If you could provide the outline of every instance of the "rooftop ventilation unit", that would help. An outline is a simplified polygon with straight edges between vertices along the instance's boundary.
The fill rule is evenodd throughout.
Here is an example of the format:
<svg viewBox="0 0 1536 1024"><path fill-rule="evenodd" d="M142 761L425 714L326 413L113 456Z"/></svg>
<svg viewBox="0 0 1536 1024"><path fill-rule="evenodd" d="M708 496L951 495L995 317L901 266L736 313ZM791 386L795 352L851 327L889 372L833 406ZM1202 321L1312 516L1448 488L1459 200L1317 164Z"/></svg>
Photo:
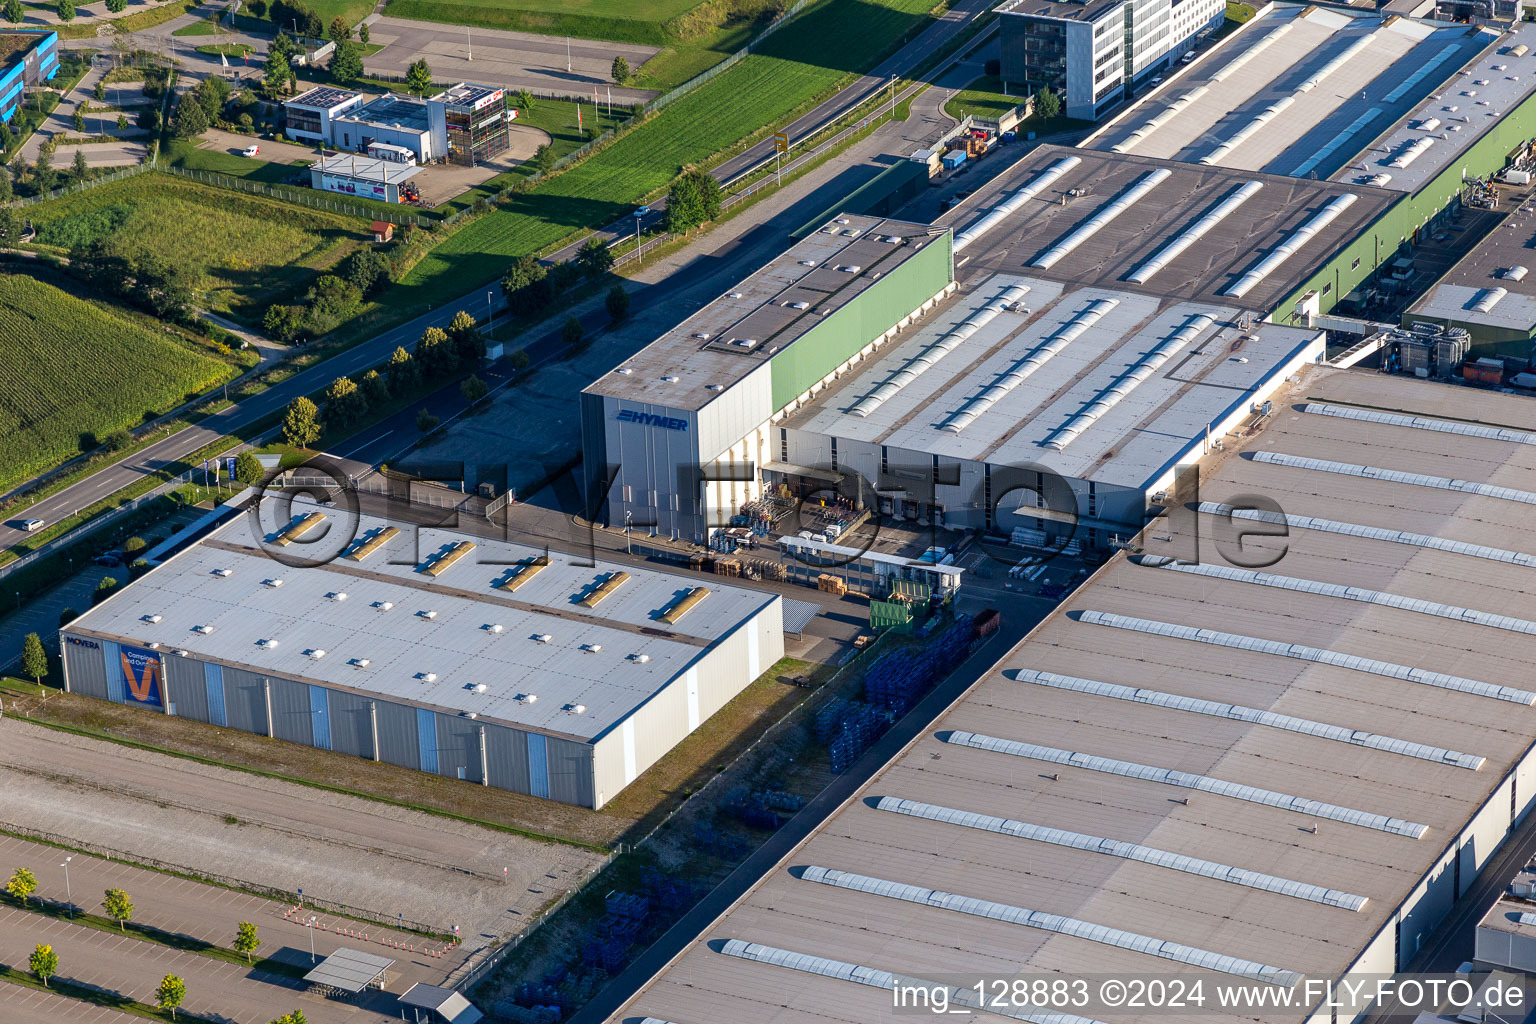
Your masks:
<svg viewBox="0 0 1536 1024"><path fill-rule="evenodd" d="M709 332L696 332L691 336L695 339L700 340L709 340L713 335Z"/></svg>
<svg viewBox="0 0 1536 1024"><path fill-rule="evenodd" d="M737 347L750 350L756 347L759 343L759 339L747 338L737 338L731 339L730 344Z"/></svg>
<svg viewBox="0 0 1536 1024"><path fill-rule="evenodd" d="M145 646L150 649L154 649L158 650L161 645L158 641L150 641L145 643L144 647Z"/></svg>
<svg viewBox="0 0 1536 1024"><path fill-rule="evenodd" d="M487 685L483 682L476 682L472 687L473 692L480 694L486 693L488 689Z"/></svg>
<svg viewBox="0 0 1536 1024"><path fill-rule="evenodd" d="M996 298L971 315L957 327L947 332L918 352L869 394L853 405L849 414L864 419L938 362L943 357L1024 297L1031 290L1025 285L1017 284L1008 287Z"/></svg>
<svg viewBox="0 0 1536 1024"><path fill-rule="evenodd" d="M184 658L189 656L189 652L185 649L177 649L173 652L176 656Z"/></svg>
<svg viewBox="0 0 1536 1024"><path fill-rule="evenodd" d="M438 613L436 610L426 609L428 610L421 610L417 612L418 617L428 620L433 620L437 617Z"/></svg>
<svg viewBox="0 0 1536 1024"><path fill-rule="evenodd" d="M584 643L580 645L580 650L590 653L597 653L602 651L602 645L595 643Z"/></svg>
<svg viewBox="0 0 1536 1024"><path fill-rule="evenodd" d="M209 624L201 624L193 627L193 631L203 635L208 635L214 632L215 627Z"/></svg>
<svg viewBox="0 0 1536 1024"><path fill-rule="evenodd" d="M148 614L141 616L141 621L153 624L159 624L162 620L163 616L159 614Z"/></svg>
<svg viewBox="0 0 1536 1024"><path fill-rule="evenodd" d="M371 604L373 608L381 612L389 611L394 607L393 602L387 601L376 601Z"/></svg>
<svg viewBox="0 0 1536 1024"><path fill-rule="evenodd" d="M485 624L482 628L488 632L499 635L503 632L504 628L502 624L497 623L495 624Z"/></svg>
<svg viewBox="0 0 1536 1024"><path fill-rule="evenodd" d="M371 660L367 658L354 658L349 660L349 664L356 668L360 669L368 667L371 663Z"/></svg>
<svg viewBox="0 0 1536 1024"><path fill-rule="evenodd" d="M1263 182L1249 181L1233 191L1182 234L1161 248L1155 255L1138 266L1128 277L1129 282L1144 284L1263 188Z"/></svg>
<svg viewBox="0 0 1536 1024"><path fill-rule="evenodd" d="M568 713L575 715L580 715L585 713L587 709L584 704L574 703L569 703L563 706L563 710Z"/></svg>
<svg viewBox="0 0 1536 1024"><path fill-rule="evenodd" d="M649 655L641 653L628 655L628 660L634 663L641 664L648 663L650 659Z"/></svg>
<svg viewBox="0 0 1536 1024"><path fill-rule="evenodd" d="M667 374L669 375L664 375L659 379L663 382L671 384L679 383L680 378L676 375Z"/></svg>
<svg viewBox="0 0 1536 1024"><path fill-rule="evenodd" d="M542 644L547 644L552 642L553 638L551 634L542 633L540 634L533 634L532 639L536 642Z"/></svg>
<svg viewBox="0 0 1536 1024"><path fill-rule="evenodd" d="M706 389L715 392L724 391L724 385L717 383L711 383L706 385Z"/></svg>
<svg viewBox="0 0 1536 1024"><path fill-rule="evenodd" d="M425 683L435 683L438 678L436 673L427 671L423 671L415 674L414 678Z"/></svg>
<svg viewBox="0 0 1536 1024"><path fill-rule="evenodd" d="M1032 265L1044 269L1049 269L1119 216L1133 207L1159 184L1171 176L1171 171L1161 167L1148 173L1099 210L1070 234L1033 261Z"/></svg>
<svg viewBox="0 0 1536 1024"><path fill-rule="evenodd" d="M264 638L257 641L257 646L269 650L274 649L279 646L279 641L274 638Z"/></svg>
<svg viewBox="0 0 1536 1024"><path fill-rule="evenodd" d="M622 367L613 371L617 374L627 376L632 375L633 369L629 367Z"/></svg>
<svg viewBox="0 0 1536 1024"><path fill-rule="evenodd" d="M346 600L348 596L346 592L334 591L326 594L326 598L334 602L342 602Z"/></svg>
<svg viewBox="0 0 1536 1024"><path fill-rule="evenodd" d="M1069 171L1081 164L1081 157L1072 156L1059 159L1026 186L1018 190L954 237L953 252L957 254L1051 186Z"/></svg>
<svg viewBox="0 0 1536 1024"><path fill-rule="evenodd" d="M740 299L743 297L743 293L739 291L732 291L728 293L726 297L733 299Z"/></svg>
<svg viewBox="0 0 1536 1024"><path fill-rule="evenodd" d="M400 532L397 527L385 527L375 532L368 538L355 545L352 550L343 557L351 561L362 562Z"/></svg>
<svg viewBox="0 0 1536 1024"><path fill-rule="evenodd" d="M579 604L587 608L595 608L598 604L611 595L630 578L628 573L621 571L616 571L611 573L585 597L580 600Z"/></svg>
<svg viewBox="0 0 1536 1024"><path fill-rule="evenodd" d="M283 586L284 580L280 578L267 578L262 581L262 585L274 589Z"/></svg>
<svg viewBox="0 0 1536 1024"><path fill-rule="evenodd" d="M525 704L532 704L537 702L538 698L537 694L531 693L518 693L515 698L517 702Z"/></svg>
<svg viewBox="0 0 1536 1024"><path fill-rule="evenodd" d="M814 267L817 265L817 261L813 259L803 259L798 261L799 265L809 267Z"/></svg>
<svg viewBox="0 0 1536 1024"><path fill-rule="evenodd" d="M805 301L788 301L784 303L785 307L798 310L803 310L809 308L809 303Z"/></svg>
<svg viewBox="0 0 1536 1024"><path fill-rule="evenodd" d="M1317 213L1292 233L1277 247L1247 270L1239 280L1221 293L1237 298L1242 298L1269 275L1294 255L1357 201L1357 197L1351 193L1334 197Z"/></svg>
<svg viewBox="0 0 1536 1024"><path fill-rule="evenodd" d="M222 578L229 578L232 574L232 570L228 568L221 568L212 570L212 575Z"/></svg>
<svg viewBox="0 0 1536 1024"><path fill-rule="evenodd" d="M839 272L850 274L858 274L862 268L858 265L844 265L837 268Z"/></svg>
<svg viewBox="0 0 1536 1024"><path fill-rule="evenodd" d="M305 656L316 661L323 659L326 653L325 649L315 648L305 650Z"/></svg>

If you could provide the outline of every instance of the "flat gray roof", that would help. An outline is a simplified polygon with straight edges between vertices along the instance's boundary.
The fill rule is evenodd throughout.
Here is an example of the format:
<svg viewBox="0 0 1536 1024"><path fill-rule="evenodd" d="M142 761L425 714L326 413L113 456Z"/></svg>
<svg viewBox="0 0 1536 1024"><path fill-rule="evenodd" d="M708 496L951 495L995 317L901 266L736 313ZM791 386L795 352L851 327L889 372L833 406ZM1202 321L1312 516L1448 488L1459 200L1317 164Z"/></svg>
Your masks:
<svg viewBox="0 0 1536 1024"><path fill-rule="evenodd" d="M1064 161L1077 163L1002 222L957 253L957 276L972 281L993 273L1025 273L1080 286L1092 286L1182 300L1208 301L1266 312L1295 289L1320 265L1356 236L1397 198L1386 190L1089 150L1043 145L940 221L955 226L958 243L985 212ZM1338 197L1352 195L1354 201L1302 248L1238 298L1221 293ZM1129 276L1172 241L1184 235L1251 181L1259 186L1240 205L1143 283L1130 282ZM1163 180L1049 267L1034 265L1122 196L1154 175ZM1073 189L1090 189L1090 195L1072 198Z"/></svg>
<svg viewBox="0 0 1536 1024"><path fill-rule="evenodd" d="M1076 21L1094 22L1103 15L1124 6L1126 0L1008 0L996 8L997 13Z"/></svg>
<svg viewBox="0 0 1536 1024"><path fill-rule="evenodd" d="M699 409L763 364L875 283L876 277L889 274L947 229L930 225L863 216L841 215L778 255L724 295L712 301L586 388L585 392L692 410ZM930 296L914 296L914 307ZM839 267L857 267L851 274Z"/></svg>
<svg viewBox="0 0 1536 1024"><path fill-rule="evenodd" d="M338 990L355 994L361 992L394 965L395 960L347 948L341 948L325 958L304 977L307 982L327 986Z"/></svg>
<svg viewBox="0 0 1536 1024"><path fill-rule="evenodd" d="M1313 976L1339 977L1383 928L1389 950L1399 909L1425 876L1442 872L1447 850L1531 746L1536 708L1527 704L1536 635L1461 611L1536 618L1536 569L1402 537L1399 532L1530 553L1527 504L1398 478L1364 477L1294 463L1298 456L1536 491L1536 444L1327 414L1342 409L1536 432L1536 402L1483 392L1469 409L1464 390L1369 372L1312 369L1284 396L1266 429L1228 443L1209 465L1200 498L1214 502L1265 494L1289 514L1382 529L1380 533L1292 527L1284 544L1250 537L1243 559L1274 559L1261 579L1222 558L1215 517L1203 516L1197 552L1187 526L1170 542L1165 522L1150 528L1144 554L1196 558L1179 571L1118 554L609 1019L771 1020L778 1024L892 1019L890 991L731 955L731 939L919 977L1185 975L1217 982L1234 976L1109 942L1091 928L1069 934L844 887L808 869L818 867L1020 907ZM1266 874L1270 881L1100 851L1098 838ZM1115 760L1283 795L1268 804L1251 791L1204 783L1199 790L1113 770ZM1152 1013L1107 1016L1115 1023L1198 1019ZM1423 673L1454 675L1482 692L1445 688ZM1136 619L1179 627L1160 634L1132 628ZM1097 838L1075 846L1047 829ZM1304 1012L1275 1012L1256 1019L1297 1020ZM1290 717L1257 721L1246 708Z"/></svg>
<svg viewBox="0 0 1536 1024"><path fill-rule="evenodd" d="M361 97L361 93L355 91L326 86L316 86L293 98L284 102L284 106L300 106L327 111Z"/></svg>
<svg viewBox="0 0 1536 1024"><path fill-rule="evenodd" d="M1498 34L1485 29L1340 8L1276 4L1268 14L1251 22L1209 54L1120 115L1085 144L1094 148L1195 162L1210 159L1223 166L1305 177L1355 180L1363 173L1354 165L1376 137L1419 108L1463 67L1491 51ZM1367 157L1368 173L1391 172L1391 190L1413 190L1480 134L1482 125L1468 125L1469 130L1450 135L1404 170L1383 168ZM1507 83L1526 91L1536 83L1536 75L1526 74L1523 83ZM1489 87L1502 103L1510 103L1505 86Z"/></svg>
<svg viewBox="0 0 1536 1024"><path fill-rule="evenodd" d="M1462 325L1475 324L1517 330L1528 330L1536 326L1536 232L1532 226L1531 214L1536 213L1536 197L1527 196L1523 206L1513 211L1442 277L1409 310L1409 318L1416 314L1455 320ZM1486 313L1472 308L1490 289L1504 289L1507 294L1497 300ZM1527 273L1517 277L1506 275L1517 267L1525 267Z"/></svg>
<svg viewBox="0 0 1536 1024"><path fill-rule="evenodd" d="M455 713L472 713L515 726L588 740L598 737L674 679L715 642L780 599L776 596L628 565L584 565L582 557L422 526L416 552L408 524L360 562L342 556L314 568L286 568L257 545L271 542L279 525L264 523L272 533L256 539L244 515L177 555L72 623L69 630L141 646L155 641L166 652L182 649L206 660L372 694ZM384 519L326 507L324 525L340 538L356 536L348 551L391 527ZM660 614L697 585L710 593L674 625L661 621ZM496 586L540 556L551 562L511 591ZM590 609L579 602L618 571L629 577ZM475 547L435 577L426 572L461 540ZM336 548L322 539L317 545L294 544L290 550L319 560ZM317 507L294 501L295 519ZM533 703L518 700L519 693L537 695ZM567 712L566 705L584 705L582 713Z"/></svg>
<svg viewBox="0 0 1536 1024"><path fill-rule="evenodd" d="M1209 425L1247 407L1253 391L1311 347L1321 354L1321 331L1260 323L1246 331L1237 329L1238 308L1193 302L1164 303L1154 296L1107 288L1077 287L1035 277L996 274L980 281L926 318L920 330L913 330L822 392L780 425L937 456L1003 465L1046 466L1064 476L1140 488L1156 480ZM1059 452L1043 444L1133 366L1201 314L1212 317L1175 356ZM850 411L931 345L1018 286L1026 288L1019 311L1004 311L930 364L916 379L861 418ZM993 384L1087 315L1103 309L1101 316L956 434L943 428Z"/></svg>
<svg viewBox="0 0 1536 1024"><path fill-rule="evenodd" d="M371 100L359 107L340 115L338 119L356 123L377 125L420 132L429 130L428 100L389 94Z"/></svg>
<svg viewBox="0 0 1536 1024"><path fill-rule="evenodd" d="M399 183L409 179L419 172L420 166L349 153L339 153L333 156L324 158L315 165L314 169L334 175L341 175L371 182Z"/></svg>

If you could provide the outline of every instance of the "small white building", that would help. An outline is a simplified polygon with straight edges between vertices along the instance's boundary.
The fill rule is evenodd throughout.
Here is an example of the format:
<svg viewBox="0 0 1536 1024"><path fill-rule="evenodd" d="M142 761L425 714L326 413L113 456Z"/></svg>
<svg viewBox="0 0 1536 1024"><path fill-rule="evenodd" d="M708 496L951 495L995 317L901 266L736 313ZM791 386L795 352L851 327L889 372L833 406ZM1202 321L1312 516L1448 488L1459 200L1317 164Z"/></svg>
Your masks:
<svg viewBox="0 0 1536 1024"><path fill-rule="evenodd" d="M364 98L362 93L319 85L284 103L286 124L285 134L294 139L319 145L329 144L333 119L361 106Z"/></svg>

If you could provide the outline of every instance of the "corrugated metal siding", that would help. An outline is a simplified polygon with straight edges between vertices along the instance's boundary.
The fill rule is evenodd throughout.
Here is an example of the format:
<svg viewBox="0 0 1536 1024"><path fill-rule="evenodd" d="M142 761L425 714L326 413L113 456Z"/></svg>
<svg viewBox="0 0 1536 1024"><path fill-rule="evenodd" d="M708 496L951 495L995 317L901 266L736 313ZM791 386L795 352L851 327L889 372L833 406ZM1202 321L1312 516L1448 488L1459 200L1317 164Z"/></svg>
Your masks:
<svg viewBox="0 0 1536 1024"><path fill-rule="evenodd" d="M209 722L209 712L204 663L196 659L173 657L165 660L166 685L173 714L202 722Z"/></svg>
<svg viewBox="0 0 1536 1024"><path fill-rule="evenodd" d="M378 737L380 746L379 759L392 764L413 769L420 769L420 744L415 708L380 699L375 704Z"/></svg>
<svg viewBox="0 0 1536 1024"><path fill-rule="evenodd" d="M529 733L527 738L530 788L531 795L543 798L550 797L547 748L547 739L543 734Z"/></svg>
<svg viewBox="0 0 1536 1024"><path fill-rule="evenodd" d="M369 699L358 695L336 690L329 690L327 695L330 721L330 737L333 750L371 759L373 755L373 742L369 711Z"/></svg>
<svg viewBox="0 0 1536 1024"><path fill-rule="evenodd" d="M107 700L108 694L106 664L103 653L97 641L88 641L99 646L94 648L78 644L70 644L67 639L63 645L65 666L71 692Z"/></svg>
<svg viewBox="0 0 1536 1024"><path fill-rule="evenodd" d="M416 709L416 726L419 746L420 770L433 773L438 772L437 735L435 713L427 709Z"/></svg>
<svg viewBox="0 0 1536 1024"><path fill-rule="evenodd" d="M622 746L622 730L616 729L610 731L592 746L592 767L596 792L594 806L600 807L613 799L625 786L625 767ZM637 716L637 731L640 736L648 739L649 728L647 719L642 711L641 716ZM639 771L644 770L643 763Z"/></svg>
<svg viewBox="0 0 1536 1024"><path fill-rule="evenodd" d="M222 727L227 725L226 708L223 683L223 666L211 663L204 664L206 700L210 723Z"/></svg>
<svg viewBox="0 0 1536 1024"><path fill-rule="evenodd" d="M307 684L272 676L269 680L273 723L273 734L277 738L309 746L313 746L312 712Z"/></svg>
<svg viewBox="0 0 1536 1024"><path fill-rule="evenodd" d="M457 716L437 714L438 762L438 773L451 778L460 778L477 782L481 781L479 730L476 722Z"/></svg>
<svg viewBox="0 0 1536 1024"><path fill-rule="evenodd" d="M227 666L224 671L225 704L228 727L262 735L267 735L267 715L264 677L255 673Z"/></svg>
<svg viewBox="0 0 1536 1024"><path fill-rule="evenodd" d="M494 725L486 725L486 760L490 785L524 794L531 793L528 758L528 734L523 731Z"/></svg>
<svg viewBox="0 0 1536 1024"><path fill-rule="evenodd" d="M308 688L313 745L321 749L331 750L330 721L328 703L328 691L325 687L311 684Z"/></svg>
<svg viewBox="0 0 1536 1024"><path fill-rule="evenodd" d="M126 703L126 687L121 664L121 647L117 642L105 641L102 645L107 694L107 699L117 703Z"/></svg>
<svg viewBox="0 0 1536 1024"><path fill-rule="evenodd" d="M592 746L546 736L546 743L549 777L549 797L562 802L589 806L594 802L592 760Z"/></svg>

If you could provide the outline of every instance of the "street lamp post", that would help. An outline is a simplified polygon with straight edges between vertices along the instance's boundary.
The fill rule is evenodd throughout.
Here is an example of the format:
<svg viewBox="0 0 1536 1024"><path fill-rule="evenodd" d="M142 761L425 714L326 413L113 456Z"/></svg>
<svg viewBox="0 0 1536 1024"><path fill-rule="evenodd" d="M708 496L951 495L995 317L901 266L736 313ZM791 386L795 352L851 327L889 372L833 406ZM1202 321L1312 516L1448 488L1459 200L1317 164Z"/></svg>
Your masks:
<svg viewBox="0 0 1536 1024"><path fill-rule="evenodd" d="M66 857L64 862L60 865L64 870L66 878L66 888L67 898L69 905L69 915L72 920L73 903L72 905L72 890L70 884L68 869L69 864L72 860L72 855Z"/></svg>
<svg viewBox="0 0 1536 1024"><path fill-rule="evenodd" d="M626 552L632 554L631 539L631 526L632 512L627 510L625 516Z"/></svg>
<svg viewBox="0 0 1536 1024"><path fill-rule="evenodd" d="M314 941L314 929L317 919L315 916L311 915L306 923L306 927L309 928L312 958L312 964L317 962Z"/></svg>
<svg viewBox="0 0 1536 1024"><path fill-rule="evenodd" d="M487 334L491 333L494 318L493 295L493 291L488 290L487 295L488 316L487 327Z"/></svg>
<svg viewBox="0 0 1536 1024"><path fill-rule="evenodd" d="M643 267L643 254L641 246L640 230L642 215L641 211L636 211L635 216L636 221L635 236L638 265Z"/></svg>
<svg viewBox="0 0 1536 1024"><path fill-rule="evenodd" d="M466 26L467 57L467 61L472 62L472 43L470 27Z"/></svg>

